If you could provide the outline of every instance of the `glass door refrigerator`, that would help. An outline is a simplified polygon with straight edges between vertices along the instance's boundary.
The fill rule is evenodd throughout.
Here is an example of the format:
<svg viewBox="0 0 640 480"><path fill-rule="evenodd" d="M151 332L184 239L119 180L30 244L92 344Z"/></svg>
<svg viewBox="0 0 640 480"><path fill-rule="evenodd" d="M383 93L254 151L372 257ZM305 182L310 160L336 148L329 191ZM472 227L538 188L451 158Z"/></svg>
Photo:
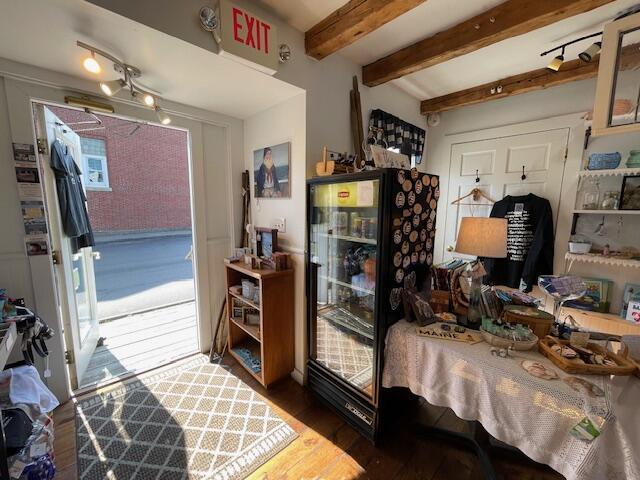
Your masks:
<svg viewBox="0 0 640 480"><path fill-rule="evenodd" d="M314 178L307 181L307 254L308 386L364 436L374 441L379 427L379 413L384 346L385 328L403 316L402 293L405 286L422 288L433 260L433 245L439 185L437 176L421 173L416 170L379 169L367 172Z"/></svg>

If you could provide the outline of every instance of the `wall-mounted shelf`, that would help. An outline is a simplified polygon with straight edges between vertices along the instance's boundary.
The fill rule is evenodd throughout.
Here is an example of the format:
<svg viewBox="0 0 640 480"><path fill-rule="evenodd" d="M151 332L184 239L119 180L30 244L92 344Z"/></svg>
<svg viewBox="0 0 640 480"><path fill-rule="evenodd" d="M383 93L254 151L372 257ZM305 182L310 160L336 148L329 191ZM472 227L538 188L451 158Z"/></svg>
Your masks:
<svg viewBox="0 0 640 480"><path fill-rule="evenodd" d="M636 175L640 175L640 168L618 168L614 169L590 170L583 170L579 171L579 176L582 177L615 176Z"/></svg>
<svg viewBox="0 0 640 480"><path fill-rule="evenodd" d="M569 271L573 262L578 262L600 264L621 267L640 268L640 260L629 259L617 257L606 256L598 254L575 254L567 252L565 255L565 260L570 262L567 271Z"/></svg>
<svg viewBox="0 0 640 480"><path fill-rule="evenodd" d="M640 215L640 210L591 210L577 209L572 212L575 214L584 214L605 215Z"/></svg>

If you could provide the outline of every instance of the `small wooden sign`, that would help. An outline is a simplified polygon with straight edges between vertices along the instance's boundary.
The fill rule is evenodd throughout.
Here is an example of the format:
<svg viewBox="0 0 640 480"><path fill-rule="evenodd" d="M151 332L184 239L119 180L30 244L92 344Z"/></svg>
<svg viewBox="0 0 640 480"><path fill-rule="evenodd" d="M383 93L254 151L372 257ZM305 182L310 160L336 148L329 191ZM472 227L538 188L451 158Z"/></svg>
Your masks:
<svg viewBox="0 0 640 480"><path fill-rule="evenodd" d="M416 331L417 335L425 337L456 341L471 344L475 344L483 341L483 339L479 332L467 329L462 333L454 332L454 326L450 324L440 322L423 327L417 327ZM445 330L441 329L443 325L445 325ZM449 330L446 329L448 325Z"/></svg>

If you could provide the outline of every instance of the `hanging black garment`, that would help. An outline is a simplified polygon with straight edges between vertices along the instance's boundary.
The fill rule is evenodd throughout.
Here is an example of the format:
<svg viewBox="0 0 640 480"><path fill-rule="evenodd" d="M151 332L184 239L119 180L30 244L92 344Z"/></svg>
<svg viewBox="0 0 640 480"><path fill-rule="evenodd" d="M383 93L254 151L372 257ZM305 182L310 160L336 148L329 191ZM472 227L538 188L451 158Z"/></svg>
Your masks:
<svg viewBox="0 0 640 480"><path fill-rule="evenodd" d="M57 191L64 233L70 237L73 253L82 248L95 245L86 205L86 198L80 178L81 172L65 145L58 140L51 145L51 154L50 165L55 174Z"/></svg>
<svg viewBox="0 0 640 480"><path fill-rule="evenodd" d="M521 196L508 196L494 204L490 216L508 219L507 248L507 257L503 259L482 259L488 275L484 282L495 285L504 285L514 288L519 288L524 284L524 291L529 292L537 281L539 275L553 274L554 239L552 209L549 201L533 194Z"/></svg>

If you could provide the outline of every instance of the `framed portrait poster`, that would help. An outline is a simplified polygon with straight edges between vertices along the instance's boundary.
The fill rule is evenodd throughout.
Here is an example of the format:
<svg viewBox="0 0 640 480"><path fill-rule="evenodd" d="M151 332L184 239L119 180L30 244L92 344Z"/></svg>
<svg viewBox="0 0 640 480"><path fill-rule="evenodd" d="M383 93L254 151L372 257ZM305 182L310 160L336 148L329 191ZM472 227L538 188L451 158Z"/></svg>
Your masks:
<svg viewBox="0 0 640 480"><path fill-rule="evenodd" d="M291 196L290 175L290 142L280 144L266 147L254 151L254 186L255 198L288 198Z"/></svg>

